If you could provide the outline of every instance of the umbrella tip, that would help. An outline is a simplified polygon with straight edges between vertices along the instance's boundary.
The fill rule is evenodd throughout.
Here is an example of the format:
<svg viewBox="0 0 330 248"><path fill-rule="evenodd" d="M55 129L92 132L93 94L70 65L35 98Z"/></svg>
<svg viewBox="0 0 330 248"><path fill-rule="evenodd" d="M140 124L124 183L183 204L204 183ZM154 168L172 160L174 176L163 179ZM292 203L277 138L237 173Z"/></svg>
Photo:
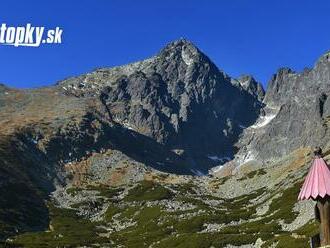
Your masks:
<svg viewBox="0 0 330 248"><path fill-rule="evenodd" d="M316 146L313 151L314 155L314 156L318 157L322 157L322 148L318 146Z"/></svg>

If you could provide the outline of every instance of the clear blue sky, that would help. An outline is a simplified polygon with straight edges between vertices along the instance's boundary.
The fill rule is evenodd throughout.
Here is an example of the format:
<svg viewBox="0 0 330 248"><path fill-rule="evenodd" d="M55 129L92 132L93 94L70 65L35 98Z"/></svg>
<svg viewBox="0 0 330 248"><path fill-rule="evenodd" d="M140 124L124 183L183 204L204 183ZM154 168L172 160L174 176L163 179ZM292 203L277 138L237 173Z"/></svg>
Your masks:
<svg viewBox="0 0 330 248"><path fill-rule="evenodd" d="M99 67L119 65L150 57L158 52L164 45L173 40L184 37L192 41L216 63L218 67L235 77L241 74L251 74L265 85L279 67L287 66L299 71L306 67L310 67L321 54L330 49L330 1L284 0L140 0L75 0L37 1L18 0L14 1L2 1L0 8L0 22L15 26L24 25L29 22L36 26L51 28L58 26L64 29L62 45L46 45L36 48L0 46L0 82L15 87L35 87L53 84L58 80L88 72Z"/></svg>

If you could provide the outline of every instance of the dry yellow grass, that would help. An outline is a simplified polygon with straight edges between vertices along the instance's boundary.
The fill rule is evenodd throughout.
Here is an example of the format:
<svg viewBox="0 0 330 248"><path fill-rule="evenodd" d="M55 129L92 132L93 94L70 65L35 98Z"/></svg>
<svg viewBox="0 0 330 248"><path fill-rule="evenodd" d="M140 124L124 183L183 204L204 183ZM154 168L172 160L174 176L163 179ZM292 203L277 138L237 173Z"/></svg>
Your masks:
<svg viewBox="0 0 330 248"><path fill-rule="evenodd" d="M0 108L0 134L9 135L22 128L30 125L37 124L41 127L48 128L46 127L65 119L72 118L79 118L86 113L87 105L85 102L77 98L61 94L53 88L43 88L35 90L13 90L15 89L8 90L6 95L1 96L0 101L2 104Z"/></svg>

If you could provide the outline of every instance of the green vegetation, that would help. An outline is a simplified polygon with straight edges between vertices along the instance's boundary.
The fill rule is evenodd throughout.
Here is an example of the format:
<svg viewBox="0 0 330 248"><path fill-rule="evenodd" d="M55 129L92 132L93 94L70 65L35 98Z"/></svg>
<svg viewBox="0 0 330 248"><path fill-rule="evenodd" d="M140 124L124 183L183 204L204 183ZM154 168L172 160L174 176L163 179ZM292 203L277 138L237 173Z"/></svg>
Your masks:
<svg viewBox="0 0 330 248"><path fill-rule="evenodd" d="M242 235L232 234L228 234L224 235L216 233L211 234L203 233L193 233L191 234L186 234L180 235L176 237L172 236L165 239L160 243L155 245L155 247L160 248L176 247L183 248L200 248L219 247L223 247L229 244L232 244L237 246L242 245L253 243L258 239L254 236Z"/></svg>
<svg viewBox="0 0 330 248"><path fill-rule="evenodd" d="M115 214L120 213L122 210L119 208L112 205L110 206L109 206L106 212L104 218L106 219L104 220L110 222L112 218Z"/></svg>
<svg viewBox="0 0 330 248"><path fill-rule="evenodd" d="M172 195L171 191L162 186L151 181L142 181L142 182L132 189L129 192L128 196L123 199L126 201L153 201L158 200L169 199L173 196Z"/></svg>
<svg viewBox="0 0 330 248"><path fill-rule="evenodd" d="M198 207L193 210L180 211L174 212L167 212L158 207L143 207L142 209L131 207L126 210L114 210L115 213L122 211L120 218L126 218L130 216L133 220L137 222L136 226L128 228L115 234L115 243L124 245L126 247L147 247L153 243L156 247L209 247L213 245L215 247L222 247L228 244L240 245L255 242L257 236L253 235L240 237L239 232L235 231L230 233L223 232L213 234L203 233L198 233L205 228L203 224L210 223L228 223L234 220L247 219L251 217L255 212L255 208L246 208L246 204L257 195L263 194L264 188L252 194L235 198L227 201L223 200L223 206L234 208L234 211L216 210L210 208L202 199L196 198L197 195L173 196L175 200L185 203L191 203ZM187 184L180 188L179 192L181 193L185 190L191 192L192 185ZM193 217L180 219L179 214L196 213ZM205 196L205 198L220 199L215 197ZM198 210L203 210L204 212L196 214ZM156 243L158 241L162 242Z"/></svg>
<svg viewBox="0 0 330 248"><path fill-rule="evenodd" d="M109 187L108 185L100 184L98 185L88 185L86 189L89 190L94 190L99 192L99 195L107 198L111 198L118 195L123 189L115 187Z"/></svg>
<svg viewBox="0 0 330 248"><path fill-rule="evenodd" d="M195 186L192 182L187 182L189 183L180 184L182 185L177 185L174 187L175 189L176 190L183 194L194 194L197 192L194 190Z"/></svg>
<svg viewBox="0 0 330 248"><path fill-rule="evenodd" d="M256 176L263 175L267 174L267 173L265 169L262 168L254 171L252 171L248 173L243 177L239 179L238 180L240 181L253 178Z"/></svg>
<svg viewBox="0 0 330 248"><path fill-rule="evenodd" d="M231 176L225 176L227 177L217 178L217 179L213 181L214 185L215 190L216 189L220 188L218 187L223 184L230 179Z"/></svg>
<svg viewBox="0 0 330 248"><path fill-rule="evenodd" d="M80 188L74 187L70 187L72 188L68 188L66 191L66 193L74 197L75 196L80 192L83 190Z"/></svg>
<svg viewBox="0 0 330 248"><path fill-rule="evenodd" d="M306 248L310 247L309 242L309 238L319 233L319 223L318 223L314 221L311 221L306 224L298 229L292 234L290 233L286 233L282 235L278 236L272 238L267 240L263 245L264 248L268 247L273 243L277 243L276 247L283 248L293 248L297 247Z"/></svg>
<svg viewBox="0 0 330 248"><path fill-rule="evenodd" d="M51 231L45 232L40 232L28 233L17 236L12 243L13 246L18 247L36 248L41 247L73 247L94 244L92 243L99 242L106 242L108 241L96 235L97 229L95 224L76 215L75 210L57 208L53 205L49 205L49 208L51 220Z"/></svg>
<svg viewBox="0 0 330 248"><path fill-rule="evenodd" d="M317 223L310 222L292 233L283 231L278 221L282 220L286 223L292 222L298 214L291 211L296 202L296 198L301 182L297 183L283 191L276 189L263 202L256 204L251 204L252 200L266 193L267 189L263 188L249 194L230 199L223 199L209 195L198 195L192 183L171 187L178 193L173 193L170 189L154 182L148 181L142 181L128 192L123 201L119 204L112 198L122 190L102 185L90 186L83 189L73 189L71 193L83 190L97 190L101 199L100 204L108 202L110 205L104 215L103 221L94 223L77 216L75 210L60 209L49 204L52 231L28 233L17 236L11 245L30 247L61 247L92 246L93 243L102 245L109 244L135 248L146 247L179 247L183 248L206 247L223 247L228 244L237 245L252 244L259 238L265 241L264 248L274 243L278 243L277 247L307 247L309 237L317 233L318 227ZM177 211L170 211L160 205L147 204L147 202L167 199L179 202L193 204L196 208ZM105 229L98 226L112 227L114 220L124 223L131 223L126 229L116 230L110 234L101 236ZM255 208L271 200L268 212L259 219L252 220L257 217ZM218 231L207 233L202 232L205 228L205 224L224 225ZM207 204L207 200L219 200L219 205L215 207ZM235 226L231 221L243 221ZM274 197L280 193L281 197ZM88 202L82 202L81 206Z"/></svg>
<svg viewBox="0 0 330 248"><path fill-rule="evenodd" d="M170 235L171 231L168 225L158 225L158 222L166 213L161 211L160 207L145 207L135 212L136 209L130 210L121 217L128 218L126 217L131 216L133 220L137 222L136 226L128 228L122 231L117 232L114 236L115 243L124 245L124 247L147 247L151 244L169 235ZM127 213L130 212L130 214Z"/></svg>
<svg viewBox="0 0 330 248"><path fill-rule="evenodd" d="M272 217L272 218L279 219L283 219L285 223L289 223L293 221L297 216L297 213L293 212L292 208L293 209L294 205L297 201L297 197L299 193L301 185L301 182L297 182L291 187L283 191L281 196L272 200L268 213L274 213Z"/></svg>
<svg viewBox="0 0 330 248"><path fill-rule="evenodd" d="M293 212L292 210L296 202L296 198L299 192L299 188L302 183L296 183L294 186L283 191L281 196L277 198L273 198L271 203L269 209L262 219L256 221L252 221L239 225L239 232L246 234L262 234L270 238L276 234L287 236L289 234L281 230L281 227L277 221L282 220L286 223L290 223L297 217L297 213ZM230 233L235 231L235 227L225 227L222 232ZM270 197L271 199L275 194L274 192Z"/></svg>
<svg viewBox="0 0 330 248"><path fill-rule="evenodd" d="M309 222L300 228L296 230L296 233L299 235L305 235L307 237L311 237L319 233L320 230L319 223L315 221L311 221Z"/></svg>
<svg viewBox="0 0 330 248"><path fill-rule="evenodd" d="M290 234L283 234L285 235L277 236L269 240L265 243L264 243L262 247L266 248L270 246L271 244L276 243L277 243L276 248L306 248L310 247L308 240L308 238L295 238Z"/></svg>
<svg viewBox="0 0 330 248"><path fill-rule="evenodd" d="M30 230L36 230L41 229L47 225L48 219L48 212L47 207L42 199L43 198L40 192L24 182L17 182L16 184L1 185L0 190L0 240L4 237L10 236L11 234L16 233L16 230L21 230L25 231Z"/></svg>
<svg viewBox="0 0 330 248"><path fill-rule="evenodd" d="M122 189L120 188L116 188L110 187L107 185L101 184L97 184L99 185L87 185L86 188L84 188L72 187L67 189L66 192L72 196L74 196L78 194L80 192L84 190L91 190L98 191L100 196L106 197L107 198L111 198L119 194Z"/></svg>

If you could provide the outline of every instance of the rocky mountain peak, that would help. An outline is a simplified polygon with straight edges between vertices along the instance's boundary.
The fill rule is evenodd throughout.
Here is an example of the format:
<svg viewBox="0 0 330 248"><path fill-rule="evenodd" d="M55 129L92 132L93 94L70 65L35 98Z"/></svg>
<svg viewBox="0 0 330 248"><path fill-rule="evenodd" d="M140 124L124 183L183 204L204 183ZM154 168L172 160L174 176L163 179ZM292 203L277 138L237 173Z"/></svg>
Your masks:
<svg viewBox="0 0 330 248"><path fill-rule="evenodd" d="M330 67L330 51L327 51L321 56L319 58L316 62L313 69L311 70L319 74L320 77L319 80L326 81L328 77L329 79Z"/></svg>
<svg viewBox="0 0 330 248"><path fill-rule="evenodd" d="M264 97L265 93L265 92L261 83L257 82L251 75L241 75L237 80L243 89L247 91L249 93L254 96L260 101L262 101Z"/></svg>
<svg viewBox="0 0 330 248"><path fill-rule="evenodd" d="M289 81L296 75L294 71L291 69L287 67L282 67L272 76L268 84L267 91L264 99L265 103L278 106L282 104L282 103L286 101L290 94L288 94L292 89L292 85L290 85Z"/></svg>
<svg viewBox="0 0 330 248"><path fill-rule="evenodd" d="M196 45L192 42L184 38L180 38L182 39L175 40L171 42L168 43L165 47L161 49L160 53L167 51L171 51L178 50L180 51L184 49L191 49L197 51L195 52L199 52L199 50Z"/></svg>
<svg viewBox="0 0 330 248"><path fill-rule="evenodd" d="M329 63L330 61L330 51L325 52L319 59L318 58L317 64L320 63Z"/></svg>
<svg viewBox="0 0 330 248"><path fill-rule="evenodd" d="M330 53L324 53L317 61L312 69L306 69L301 72L295 72L289 68L282 68L277 71L270 80L264 100L265 106L262 111L263 113L258 119L255 124L248 128L238 143L238 147L241 148L236 157L239 165L251 160L265 161L275 159L287 154L295 149L299 147L312 146L329 146L330 90L329 84L330 78Z"/></svg>
<svg viewBox="0 0 330 248"><path fill-rule="evenodd" d="M216 65L191 42L185 39L180 39L170 43L156 55L149 59L131 64L113 68L104 68L82 76L63 81L59 85L65 93L79 97L99 97L106 108L111 120L132 131L149 138L165 146L166 148L180 153L195 166L194 170L206 171L206 169L218 162L207 157L218 157L232 155L232 145L236 141L244 126L252 124L258 116L261 107L260 102L264 94L261 86L252 78L246 78L248 82L244 87L238 87L232 84L232 79L218 69Z"/></svg>
<svg viewBox="0 0 330 248"><path fill-rule="evenodd" d="M216 67L213 63L203 52L199 50L199 48L190 41L186 39L182 38L180 39L172 42L163 48L157 56L159 59L167 61L171 60L177 63L184 62L185 66L191 67L195 66L199 64L207 64L211 67L217 68Z"/></svg>

